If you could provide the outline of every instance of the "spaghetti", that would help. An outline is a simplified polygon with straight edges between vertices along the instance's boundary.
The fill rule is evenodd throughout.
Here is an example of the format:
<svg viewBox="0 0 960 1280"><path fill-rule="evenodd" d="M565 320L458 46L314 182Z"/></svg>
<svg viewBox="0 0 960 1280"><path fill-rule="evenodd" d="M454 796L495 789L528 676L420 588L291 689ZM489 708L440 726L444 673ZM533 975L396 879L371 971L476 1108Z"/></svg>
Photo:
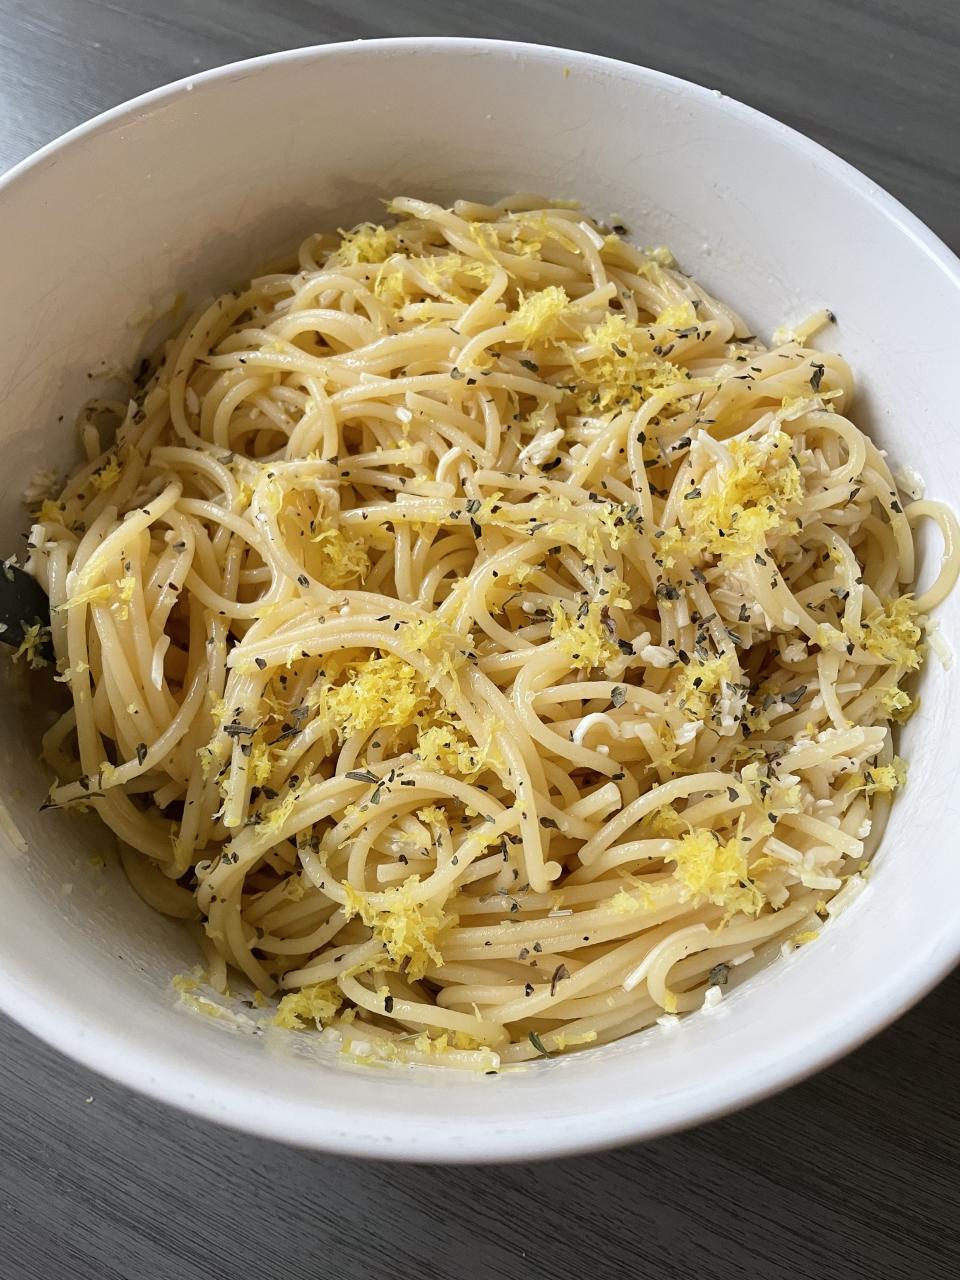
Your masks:
<svg viewBox="0 0 960 1280"><path fill-rule="evenodd" d="M815 936L817 922L857 889L904 767L893 753L890 727L915 705L901 682L921 664L926 616L958 578L957 521L942 505L902 496L882 454L845 414L854 386L845 361L806 344L828 312L767 348L661 250L641 251L574 208L521 197L492 206L392 200L391 224L308 238L295 261L207 304L144 366L127 402L94 401L81 420L88 460L37 516L29 565L50 594L54 651L72 703L43 741L57 777L50 804L93 807L118 838L129 880L150 905L198 925L209 983L224 991L231 972L277 1003L276 1021L291 1028L333 1027L354 1058L441 1062L485 1069L621 1037L658 1019L716 1003L735 963ZM935 584L915 598L914 527L926 518L940 526L946 553Z"/></svg>

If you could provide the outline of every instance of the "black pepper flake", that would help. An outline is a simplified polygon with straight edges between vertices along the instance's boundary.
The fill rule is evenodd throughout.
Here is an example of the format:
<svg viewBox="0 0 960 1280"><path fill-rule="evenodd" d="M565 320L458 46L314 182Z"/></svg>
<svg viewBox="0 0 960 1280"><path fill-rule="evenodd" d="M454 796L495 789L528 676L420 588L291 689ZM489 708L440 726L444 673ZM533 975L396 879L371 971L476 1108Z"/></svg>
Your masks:
<svg viewBox="0 0 960 1280"><path fill-rule="evenodd" d="M257 666L260 670L264 670L267 666L267 662L265 658L261 657L256 657L254 660Z"/></svg>
<svg viewBox="0 0 960 1280"><path fill-rule="evenodd" d="M811 386L814 391L819 391L824 374L825 368L824 364L820 363L812 363L811 366L814 371L809 381Z"/></svg>
<svg viewBox="0 0 960 1280"><path fill-rule="evenodd" d="M620 685L615 685L611 691L611 702L614 708L622 707L626 701L626 690L624 686Z"/></svg>
<svg viewBox="0 0 960 1280"><path fill-rule="evenodd" d="M309 581L308 577L304 574L299 574L297 578L298 584L302 587L306 587L309 585Z"/></svg>
<svg viewBox="0 0 960 1280"><path fill-rule="evenodd" d="M723 986L727 984L730 970L730 966L725 963L718 963L709 970L707 977L708 986Z"/></svg>
<svg viewBox="0 0 960 1280"><path fill-rule="evenodd" d="M472 515L470 518L470 526L473 534L476 539L480 538L482 534L482 530L480 525Z"/></svg>
<svg viewBox="0 0 960 1280"><path fill-rule="evenodd" d="M451 379L456 380L462 379L465 376L463 371L454 366L450 371L450 375Z"/></svg>
<svg viewBox="0 0 960 1280"><path fill-rule="evenodd" d="M390 994L384 998L384 1010L387 1014L392 1013L394 1006L394 999Z"/></svg>
<svg viewBox="0 0 960 1280"><path fill-rule="evenodd" d="M534 373L539 374L540 371L538 366L534 361L527 359L520 359L519 364L526 369Z"/></svg>
<svg viewBox="0 0 960 1280"><path fill-rule="evenodd" d="M541 826L545 828L559 830L559 824L552 818L548 816L541 816L539 820Z"/></svg>
<svg viewBox="0 0 960 1280"><path fill-rule="evenodd" d="M526 983L524 987L524 993L525 997L529 997L533 995L534 991L534 986L530 983Z"/></svg>
<svg viewBox="0 0 960 1280"><path fill-rule="evenodd" d="M143 742L139 742L135 747L138 764L143 765L148 753L147 745Z"/></svg>
<svg viewBox="0 0 960 1280"><path fill-rule="evenodd" d="M730 803L735 803L739 798L739 793L736 787L730 786L727 789L728 799Z"/></svg>

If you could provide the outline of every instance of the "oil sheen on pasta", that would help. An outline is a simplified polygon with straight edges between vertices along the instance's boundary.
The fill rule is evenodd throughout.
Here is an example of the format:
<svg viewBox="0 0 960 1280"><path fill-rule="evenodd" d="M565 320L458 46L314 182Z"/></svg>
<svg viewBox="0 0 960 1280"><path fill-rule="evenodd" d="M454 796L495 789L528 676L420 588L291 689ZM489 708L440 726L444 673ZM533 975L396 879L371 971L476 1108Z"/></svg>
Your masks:
<svg viewBox="0 0 960 1280"><path fill-rule="evenodd" d="M857 888L904 767L891 748L891 726L914 707L901 682L922 662L926 616L957 578L956 521L943 507L901 494L883 455L849 418L852 373L840 357L805 345L829 312L766 347L661 250L642 251L577 209L523 196L494 206L392 200L387 224L309 237L295 261L205 305L142 371L127 402L90 405L81 425L89 460L37 514L29 565L50 593L57 665L72 705L44 739L56 806L92 806L117 837L131 883L157 909L196 924L210 986L250 983L289 1029L324 1028L354 1059L432 1062L487 1069L616 1039L669 1015L716 1004L741 959L815 939L822 920ZM914 599L914 527L926 517L940 525L947 551L937 583Z"/></svg>

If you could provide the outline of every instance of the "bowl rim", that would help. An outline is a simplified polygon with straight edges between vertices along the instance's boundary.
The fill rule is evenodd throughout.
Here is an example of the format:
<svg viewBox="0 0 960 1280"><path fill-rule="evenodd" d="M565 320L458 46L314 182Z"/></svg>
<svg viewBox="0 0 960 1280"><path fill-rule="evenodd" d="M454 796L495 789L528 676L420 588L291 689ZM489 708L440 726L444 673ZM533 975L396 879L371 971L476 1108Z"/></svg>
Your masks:
<svg viewBox="0 0 960 1280"><path fill-rule="evenodd" d="M129 1039L119 1029L94 1025L56 992L0 983L0 1009L47 1044L112 1081L204 1120L213 1120L252 1135L330 1153L380 1159L442 1163L479 1163L542 1159L600 1150L665 1135L718 1117L771 1096L832 1063L884 1029L937 985L960 960L960 917L949 946L890 972L881 986L822 1026L822 1036L788 1058L782 1053L761 1060L749 1080L745 1072L716 1084L709 1096L689 1089L665 1100L659 1115L632 1114L623 1102L607 1103L553 1125L534 1115L506 1133L484 1123L482 1115L459 1117L456 1150L451 1149L449 1128L426 1129L398 1110L392 1144L385 1148L383 1129L374 1127L375 1114L345 1116L273 1095L271 1108L249 1105L257 1096L241 1079L224 1080L209 1067L194 1066L185 1078L182 1064L164 1045ZM24 158L0 176L0 196L72 146L189 93L195 102L207 88L280 64L306 63L337 57L431 52L440 55L469 51L494 56L526 56L567 67L606 71L684 94L769 135L797 154L815 161L828 177L848 187L923 251L937 269L960 291L960 261L947 245L899 201L848 162L799 131L717 90L641 65L590 53L528 42L467 37L411 36L317 44L260 55L190 74L125 101L72 128Z"/></svg>

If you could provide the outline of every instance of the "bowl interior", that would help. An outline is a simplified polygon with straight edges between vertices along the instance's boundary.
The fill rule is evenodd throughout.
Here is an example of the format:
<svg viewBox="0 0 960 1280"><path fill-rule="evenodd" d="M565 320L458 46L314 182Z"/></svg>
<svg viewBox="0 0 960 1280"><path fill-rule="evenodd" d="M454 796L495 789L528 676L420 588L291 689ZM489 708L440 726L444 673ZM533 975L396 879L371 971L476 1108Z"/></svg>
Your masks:
<svg viewBox="0 0 960 1280"><path fill-rule="evenodd" d="M593 213L625 222L637 242L669 244L684 267L765 333L826 304L840 322L822 341L850 359L860 387L854 414L891 454L924 474L931 495L951 499L960 478L951 354L956 348L960 278L942 246L888 197L816 146L733 102L657 74L564 51L466 41L378 41L280 55L211 74L115 111L20 168L0 188L0 275L16 304L0 311L0 432L6 465L0 478L0 547L6 555L23 546L22 488L36 469L72 461L74 413L112 370L132 363L150 321L182 290L194 301L243 279L309 231L379 215L381 198L404 192L449 201L461 195L484 199L523 189L578 199ZM35 763L42 698L3 671L6 712L0 732L0 867L0 1003L33 1030L106 1073L214 1118L309 1145L368 1154L441 1159L527 1157L639 1137L689 1122L765 1092L839 1053L901 1010L944 972L960 951L960 862L953 856L960 809L949 763L957 744L960 687L934 660L923 678L923 705L902 736L912 775L890 823L868 890L814 945L774 964L707 1014L594 1051L491 1079L432 1071L351 1069L304 1037L200 1018L178 1006L169 980L197 959L192 939L137 900L110 852L111 839L95 820L37 813L50 781ZM941 612L944 631L956 630L960 598Z"/></svg>

